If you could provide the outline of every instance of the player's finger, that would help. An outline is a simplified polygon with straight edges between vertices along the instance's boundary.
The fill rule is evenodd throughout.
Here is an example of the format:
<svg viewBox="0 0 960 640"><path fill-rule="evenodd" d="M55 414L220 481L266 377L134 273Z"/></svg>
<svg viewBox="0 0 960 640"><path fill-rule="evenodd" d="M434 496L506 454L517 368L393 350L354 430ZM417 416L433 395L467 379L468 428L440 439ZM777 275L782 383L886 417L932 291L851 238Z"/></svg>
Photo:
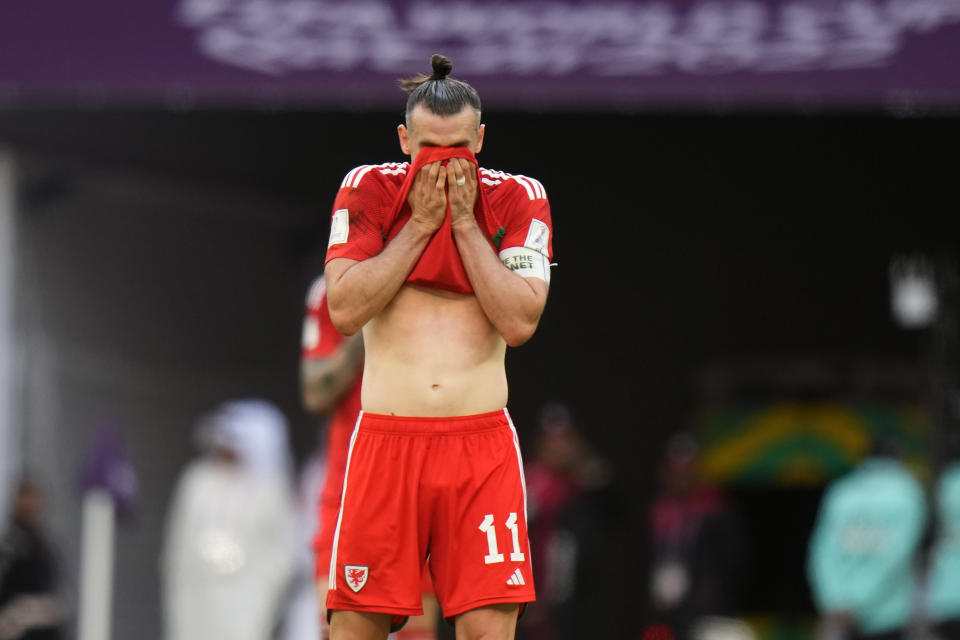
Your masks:
<svg viewBox="0 0 960 640"><path fill-rule="evenodd" d="M425 165L420 171L426 171L431 181L436 181L439 171L441 167L439 162L435 162Z"/></svg>
<svg viewBox="0 0 960 640"><path fill-rule="evenodd" d="M463 163L460 159L454 157L451 161L453 175L451 176L454 182L458 187L464 185L466 180Z"/></svg>
<svg viewBox="0 0 960 640"><path fill-rule="evenodd" d="M443 189L446 185L446 179L448 172L448 168L444 166L440 166L438 172L436 184L437 189Z"/></svg>

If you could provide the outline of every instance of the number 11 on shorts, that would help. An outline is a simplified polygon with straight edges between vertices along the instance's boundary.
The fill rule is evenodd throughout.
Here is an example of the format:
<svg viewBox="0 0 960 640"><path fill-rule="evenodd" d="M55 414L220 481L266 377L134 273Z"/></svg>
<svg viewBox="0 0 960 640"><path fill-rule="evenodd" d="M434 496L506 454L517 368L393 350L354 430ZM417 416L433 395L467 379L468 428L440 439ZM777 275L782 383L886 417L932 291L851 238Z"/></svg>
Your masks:
<svg viewBox="0 0 960 640"><path fill-rule="evenodd" d="M504 562L505 558L504 554L498 552L498 543L494 523L494 518L493 514L486 514L478 529L487 535L488 552L484 557L485 564L490 564ZM513 549L510 555L510 560L516 562L523 562L526 556L520 550L519 535L519 531L517 523L517 512L511 512L506 521L505 525L511 533Z"/></svg>

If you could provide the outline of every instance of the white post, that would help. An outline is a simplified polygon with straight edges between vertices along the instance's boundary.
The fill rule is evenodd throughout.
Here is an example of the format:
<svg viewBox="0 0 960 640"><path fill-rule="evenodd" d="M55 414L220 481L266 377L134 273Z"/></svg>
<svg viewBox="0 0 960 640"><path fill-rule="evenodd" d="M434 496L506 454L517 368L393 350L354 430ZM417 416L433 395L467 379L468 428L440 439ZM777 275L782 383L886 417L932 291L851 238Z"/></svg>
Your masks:
<svg viewBox="0 0 960 640"><path fill-rule="evenodd" d="M110 640L113 579L113 563L115 523L115 510L112 496L104 489L95 488L88 491L84 496L82 510L82 535L78 633L78 640Z"/></svg>
<svg viewBox="0 0 960 640"><path fill-rule="evenodd" d="M5 523L14 474L18 472L19 446L14 418L13 404L14 396L13 388L14 348L15 343L13 321L14 275L14 255L16 228L15 222L15 169L13 155L4 148L0 148L0 521Z"/></svg>

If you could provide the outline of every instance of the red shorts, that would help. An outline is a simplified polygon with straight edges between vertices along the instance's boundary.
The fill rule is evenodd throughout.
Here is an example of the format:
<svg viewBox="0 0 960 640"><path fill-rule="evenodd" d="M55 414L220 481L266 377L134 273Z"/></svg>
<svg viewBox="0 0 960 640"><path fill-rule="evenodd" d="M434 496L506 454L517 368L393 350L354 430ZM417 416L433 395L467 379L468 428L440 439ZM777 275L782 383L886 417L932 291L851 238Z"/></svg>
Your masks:
<svg viewBox="0 0 960 640"><path fill-rule="evenodd" d="M357 421L359 408L345 406L336 412L327 426L326 441L327 470L318 505L318 529L313 543L315 554L315 577L328 576L332 545L339 509L350 440Z"/></svg>
<svg viewBox="0 0 960 640"><path fill-rule="evenodd" d="M362 413L352 438L330 569L330 589L327 595L327 609L379 612L401 616L421 615L421 570L428 558L434 588L445 616L449 618L469 610L494 603L523 603L535 600L526 523L526 500L519 443L505 410L473 416L442 418L401 417Z"/></svg>

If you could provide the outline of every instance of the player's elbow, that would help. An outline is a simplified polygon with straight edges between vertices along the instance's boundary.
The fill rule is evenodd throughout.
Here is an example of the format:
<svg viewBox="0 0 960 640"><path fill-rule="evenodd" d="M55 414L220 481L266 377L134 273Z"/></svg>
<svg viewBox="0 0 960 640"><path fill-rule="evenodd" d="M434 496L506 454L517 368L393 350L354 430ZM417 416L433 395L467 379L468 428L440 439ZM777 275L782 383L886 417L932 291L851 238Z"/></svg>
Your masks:
<svg viewBox="0 0 960 640"><path fill-rule="evenodd" d="M501 333L507 345L511 347L517 347L523 345L532 337L536 330L538 322L535 320L518 320L508 324L501 328Z"/></svg>
<svg viewBox="0 0 960 640"><path fill-rule="evenodd" d="M331 303L329 307L330 318L332 323L339 333L344 336L352 336L362 329L365 321L357 314L352 312L348 309L335 308Z"/></svg>
<svg viewBox="0 0 960 640"><path fill-rule="evenodd" d="M545 301L539 295L532 303L518 308L502 317L500 321L495 323L508 346L513 347L521 346L531 338L537 329L543 310Z"/></svg>
<svg viewBox="0 0 960 640"><path fill-rule="evenodd" d="M505 343L510 347L517 347L521 346L527 342L532 336L532 332L528 334L511 334L510 336L504 335Z"/></svg>
<svg viewBox="0 0 960 640"><path fill-rule="evenodd" d="M334 327L344 336L349 337L354 335L362 329L364 323L359 319L347 318L340 321L342 322L333 321Z"/></svg>
<svg viewBox="0 0 960 640"><path fill-rule="evenodd" d="M508 346L517 347L527 342L535 333L545 306L548 290L545 282L537 278L522 278L523 282L529 287L530 291L519 296L521 302L509 312L501 316L501 320L495 323Z"/></svg>

